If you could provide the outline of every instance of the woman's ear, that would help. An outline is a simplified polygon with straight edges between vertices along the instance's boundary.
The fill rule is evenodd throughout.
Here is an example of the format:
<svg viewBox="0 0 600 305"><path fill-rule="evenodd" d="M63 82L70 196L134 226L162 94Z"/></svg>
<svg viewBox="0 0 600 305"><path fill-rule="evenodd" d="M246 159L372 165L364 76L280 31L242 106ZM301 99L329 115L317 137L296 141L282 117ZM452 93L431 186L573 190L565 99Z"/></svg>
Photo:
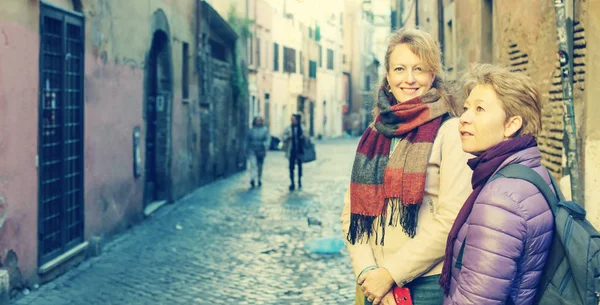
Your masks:
<svg viewBox="0 0 600 305"><path fill-rule="evenodd" d="M505 126L504 137L506 138L510 138L515 134L521 129L523 125L523 121L521 116L514 116L510 118L506 122Z"/></svg>

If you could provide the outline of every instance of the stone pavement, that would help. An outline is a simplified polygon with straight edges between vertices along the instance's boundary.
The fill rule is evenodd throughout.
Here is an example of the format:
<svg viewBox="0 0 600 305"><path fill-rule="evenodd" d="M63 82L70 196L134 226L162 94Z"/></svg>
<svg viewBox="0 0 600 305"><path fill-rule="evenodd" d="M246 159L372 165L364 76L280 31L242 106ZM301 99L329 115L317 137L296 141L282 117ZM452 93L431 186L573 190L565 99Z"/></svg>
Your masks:
<svg viewBox="0 0 600 305"><path fill-rule="evenodd" d="M349 182L352 162L358 138L321 141L316 143L318 160L304 166L303 190L290 193L287 189L289 183L287 161L281 152L269 152L265 164L262 188L250 189L248 174L244 172L200 188L172 205L165 206L138 225L120 235L106 245L100 256L89 259L60 277L25 296L14 299L11 304L25 305L104 304L352 304L354 299L354 279L345 247L338 255L321 255L308 253L304 248L304 242L323 237L341 237L339 218L343 204L343 196Z"/></svg>

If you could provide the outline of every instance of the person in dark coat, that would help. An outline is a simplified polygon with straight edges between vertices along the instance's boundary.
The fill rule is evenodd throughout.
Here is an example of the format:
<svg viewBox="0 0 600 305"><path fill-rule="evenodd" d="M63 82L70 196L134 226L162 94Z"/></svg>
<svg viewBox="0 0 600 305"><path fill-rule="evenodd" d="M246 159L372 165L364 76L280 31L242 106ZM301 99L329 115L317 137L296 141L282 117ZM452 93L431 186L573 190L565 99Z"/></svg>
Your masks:
<svg viewBox="0 0 600 305"><path fill-rule="evenodd" d="M294 175L295 167L298 166L298 188L302 188L302 184L301 180L302 176L302 161L298 158L303 152L303 143L305 139L304 133L301 122L301 114L293 114L291 118L291 125L286 128L283 134L284 150L289 162L289 173L291 184L290 182L289 190L291 191L295 190Z"/></svg>
<svg viewBox="0 0 600 305"><path fill-rule="evenodd" d="M541 163L542 157L535 138L541 129L541 106L539 94L533 81L525 75L487 64L474 65L464 79L467 98L459 127L463 150L478 157L469 160L468 164L473 170L472 184L473 190L458 214L447 240L446 255L440 283L446 295L444 305L499 304L528 305L533 303L542 271L549 252L553 236L554 218L547 202L538 189L532 184L522 180L502 177L489 181L497 171L511 164L520 164L532 168L552 187L551 180L548 172Z"/></svg>

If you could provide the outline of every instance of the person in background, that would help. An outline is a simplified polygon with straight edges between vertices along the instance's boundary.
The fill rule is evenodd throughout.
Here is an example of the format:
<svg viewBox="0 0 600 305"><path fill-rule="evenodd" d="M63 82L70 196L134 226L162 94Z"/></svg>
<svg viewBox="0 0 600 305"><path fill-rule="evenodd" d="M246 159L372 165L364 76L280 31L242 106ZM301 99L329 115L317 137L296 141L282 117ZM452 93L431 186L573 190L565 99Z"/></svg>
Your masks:
<svg viewBox="0 0 600 305"><path fill-rule="evenodd" d="M470 180L472 172L465 163L470 156L462 151L458 128L458 116L462 107L449 93L442 78L441 52L437 43L430 34L420 30L403 28L390 35L384 61L385 73L375 94L374 122L367 128L359 142L341 219L343 231L347 238L346 244L358 283L356 305L366 301L376 304L395 305L393 286L407 287L410 291L414 305L441 305L444 298L443 292L438 285L448 233L460 208L471 191Z"/></svg>
<svg viewBox="0 0 600 305"><path fill-rule="evenodd" d="M250 181L251 187L255 187L255 183L262 187L262 174L264 161L266 156L266 152L270 141L270 135L268 130L264 125L264 120L260 115L253 118L252 128L248 131L246 144L249 163L250 177Z"/></svg>
<svg viewBox="0 0 600 305"><path fill-rule="evenodd" d="M553 235L554 219L548 203L536 186L518 179L500 177L487 182L497 171L511 164L519 164L532 168L552 187L551 180L548 172L541 163L541 153L536 142L536 137L541 128L541 104L539 94L533 81L525 75L487 64L476 65L464 76L466 101L459 127L463 151L477 155L467 163L473 170L472 186L473 191L462 207L448 237L445 263L440 283L446 294L444 305L495 304L507 304L524 305L533 304L539 282L549 251Z"/></svg>
<svg viewBox="0 0 600 305"><path fill-rule="evenodd" d="M291 191L295 190L294 173L297 164L298 170L298 188L302 188L302 161L298 158L303 152L303 147L304 135L301 120L302 118L300 113L291 115L291 125L287 127L284 131L282 139L283 139L283 149L289 161L289 173L291 184L290 182L289 190Z"/></svg>

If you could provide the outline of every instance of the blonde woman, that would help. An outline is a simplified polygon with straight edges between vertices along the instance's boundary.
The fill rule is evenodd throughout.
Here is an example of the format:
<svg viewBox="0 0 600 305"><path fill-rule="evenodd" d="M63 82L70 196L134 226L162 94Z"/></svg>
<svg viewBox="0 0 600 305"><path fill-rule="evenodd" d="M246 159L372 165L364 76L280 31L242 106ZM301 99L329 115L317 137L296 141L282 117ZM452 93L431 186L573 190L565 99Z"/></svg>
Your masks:
<svg viewBox="0 0 600 305"><path fill-rule="evenodd" d="M262 186L262 178L263 166L267 150L270 140L270 135L268 130L264 125L264 120L260 115L253 118L252 128L249 129L246 140L247 154L249 162L250 179L251 179L250 183L252 188L256 186Z"/></svg>
<svg viewBox="0 0 600 305"><path fill-rule="evenodd" d="M443 303L443 293L438 284L447 236L460 207L471 191L470 181L471 171L466 164L469 155L463 152L457 131L459 110L463 107L456 103L446 89L441 75L442 69L439 46L430 34L416 29L400 29L389 36L384 68L386 72L375 95L374 121L364 133L359 143L353 167L350 186L345 198L345 206L341 217L343 230L347 237L347 247L357 279L357 304L363 301L389 305L395 305L392 289L396 286L409 288L414 305L438 305Z"/></svg>

